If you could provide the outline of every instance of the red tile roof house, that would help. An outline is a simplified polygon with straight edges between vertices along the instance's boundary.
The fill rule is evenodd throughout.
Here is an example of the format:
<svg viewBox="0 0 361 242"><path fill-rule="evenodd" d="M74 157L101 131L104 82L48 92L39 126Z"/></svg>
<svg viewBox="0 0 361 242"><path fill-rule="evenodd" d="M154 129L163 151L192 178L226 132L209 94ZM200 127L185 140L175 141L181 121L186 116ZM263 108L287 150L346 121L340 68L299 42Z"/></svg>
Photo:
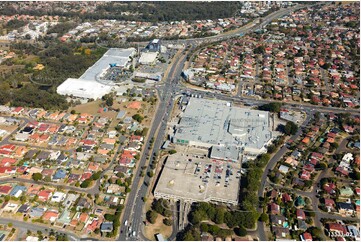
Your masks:
<svg viewBox="0 0 361 242"><path fill-rule="evenodd" d="M311 158L319 160L323 159L324 156L322 154L315 152L314 151L311 155Z"/></svg>
<svg viewBox="0 0 361 242"><path fill-rule="evenodd" d="M304 180L310 180L311 176L311 173L305 170L303 170L300 176L301 179Z"/></svg>
<svg viewBox="0 0 361 242"><path fill-rule="evenodd" d="M84 172L81 177L80 181L83 181L90 178L92 175L92 173L90 172Z"/></svg>
<svg viewBox="0 0 361 242"><path fill-rule="evenodd" d="M9 157L14 152L16 148L16 146L11 144L7 144L0 147L0 153L1 155Z"/></svg>
<svg viewBox="0 0 361 242"><path fill-rule="evenodd" d="M102 220L98 218L94 218L86 227L86 231L87 233L94 232L95 229L100 227L100 225L102 222Z"/></svg>
<svg viewBox="0 0 361 242"><path fill-rule="evenodd" d="M327 208L328 212L335 211L335 201L332 199L325 198L324 201L325 207Z"/></svg>
<svg viewBox="0 0 361 242"><path fill-rule="evenodd" d="M275 215L280 213L280 207L279 205L275 203L271 203L269 206L269 209L272 215Z"/></svg>
<svg viewBox="0 0 361 242"><path fill-rule="evenodd" d="M0 188L0 194L8 195L12 189L12 186L6 185L1 185Z"/></svg>
<svg viewBox="0 0 361 242"><path fill-rule="evenodd" d="M5 157L5 159L4 157L1 161L1 166L3 166L8 167L15 163L16 163L16 159L10 158Z"/></svg>
<svg viewBox="0 0 361 242"><path fill-rule="evenodd" d="M47 201L51 198L52 194L52 192L48 190L44 190L40 191L37 195L38 195L38 200L43 201L41 202L45 202Z"/></svg>
<svg viewBox="0 0 361 242"><path fill-rule="evenodd" d="M14 111L13 109L11 113L14 114L19 115L23 110L24 112L24 108L22 107L18 107L14 109Z"/></svg>
<svg viewBox="0 0 361 242"><path fill-rule="evenodd" d="M344 228L346 227L342 225L337 223L329 223L328 226L330 232L339 232L341 234L346 234L347 232L346 228Z"/></svg>
<svg viewBox="0 0 361 242"><path fill-rule="evenodd" d="M12 167L0 167L0 174L15 174L16 172L16 167L14 166L10 166Z"/></svg>
<svg viewBox="0 0 361 242"><path fill-rule="evenodd" d="M313 241L312 236L310 233L306 232L300 235L301 242L302 241Z"/></svg>
<svg viewBox="0 0 361 242"><path fill-rule="evenodd" d="M49 220L51 222L56 222L54 221L58 218L59 214L58 211L53 211L49 210L45 212L43 216L43 220L47 220L45 221Z"/></svg>
<svg viewBox="0 0 361 242"><path fill-rule="evenodd" d="M332 183L326 183L328 184L324 184L323 189L324 190L329 194L331 195L336 193L336 185Z"/></svg>
<svg viewBox="0 0 361 242"><path fill-rule="evenodd" d="M282 200L285 204L286 203L290 201L292 201L292 199L289 194L285 193L283 193L282 196Z"/></svg>
<svg viewBox="0 0 361 242"><path fill-rule="evenodd" d="M49 124L41 123L39 126L38 131L41 132L46 132L48 129L50 125Z"/></svg>
<svg viewBox="0 0 361 242"><path fill-rule="evenodd" d="M297 219L304 220L306 219L306 216L303 210L301 209L297 209L296 212Z"/></svg>

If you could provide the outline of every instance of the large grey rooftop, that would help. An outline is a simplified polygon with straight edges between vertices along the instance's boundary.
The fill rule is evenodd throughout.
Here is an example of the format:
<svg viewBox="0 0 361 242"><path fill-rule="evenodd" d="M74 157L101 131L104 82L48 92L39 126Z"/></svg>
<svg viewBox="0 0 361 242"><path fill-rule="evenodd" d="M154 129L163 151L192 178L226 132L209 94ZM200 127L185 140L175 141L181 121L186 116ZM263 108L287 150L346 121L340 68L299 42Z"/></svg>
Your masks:
<svg viewBox="0 0 361 242"><path fill-rule="evenodd" d="M240 181L237 177L237 173L241 167L239 163L219 161L206 159L197 159L193 158L190 162L187 157L176 154L168 157L155 190L155 196L159 198L161 197L166 198L181 199L189 201L222 202L236 205L238 202L238 194Z"/></svg>
<svg viewBox="0 0 361 242"><path fill-rule="evenodd" d="M79 79L88 80L96 80L96 76L101 74L107 69L108 69L110 64L115 64L119 66L123 66L128 62L129 58L135 50L134 48L125 49L111 48L92 66L87 69L84 73Z"/></svg>
<svg viewBox="0 0 361 242"><path fill-rule="evenodd" d="M191 98L187 107L182 116L181 120L177 127L176 133L174 137L175 143L178 139L187 140L195 144L204 145L209 147L213 145L231 146L243 147L247 149L260 149L273 137L269 125L269 116L268 112L237 107L232 107L227 101Z"/></svg>

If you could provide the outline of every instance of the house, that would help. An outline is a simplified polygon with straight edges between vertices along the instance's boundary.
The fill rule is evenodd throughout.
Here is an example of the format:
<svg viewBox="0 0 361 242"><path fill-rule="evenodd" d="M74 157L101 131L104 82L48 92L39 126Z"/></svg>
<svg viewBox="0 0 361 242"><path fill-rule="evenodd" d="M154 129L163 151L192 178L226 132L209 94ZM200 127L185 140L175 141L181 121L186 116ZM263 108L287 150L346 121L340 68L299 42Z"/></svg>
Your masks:
<svg viewBox="0 0 361 242"><path fill-rule="evenodd" d="M299 220L298 218L297 223L297 230L304 230L304 231L308 229L308 227L305 221L306 220Z"/></svg>
<svg viewBox="0 0 361 242"><path fill-rule="evenodd" d="M18 213L22 213L26 214L29 210L30 209L30 205L28 204L25 204L21 205L17 211Z"/></svg>
<svg viewBox="0 0 361 242"><path fill-rule="evenodd" d="M311 173L309 171L305 170L303 170L300 176L300 178L303 180L307 180L305 181L310 180L311 176Z"/></svg>
<svg viewBox="0 0 361 242"><path fill-rule="evenodd" d="M78 211L83 209L84 208L90 208L90 204L87 200L86 198L81 197L78 202L76 206L77 206L76 209Z"/></svg>
<svg viewBox="0 0 361 242"><path fill-rule="evenodd" d="M51 199L51 202L58 203L59 203L65 200L66 194L61 192L55 192Z"/></svg>
<svg viewBox="0 0 361 242"><path fill-rule="evenodd" d="M333 183L326 183L325 185L324 183L323 190L325 191L329 194L332 195L336 193L336 185Z"/></svg>
<svg viewBox="0 0 361 242"><path fill-rule="evenodd" d="M295 206L300 207L304 207L306 205L304 199L300 196L298 196L295 201Z"/></svg>
<svg viewBox="0 0 361 242"><path fill-rule="evenodd" d="M92 175L92 173L90 172L85 172L81 175L81 179L79 180L83 181L89 179Z"/></svg>
<svg viewBox="0 0 361 242"><path fill-rule="evenodd" d="M4 157L1 161L1 166L6 167L11 167L9 166L14 165L17 161L16 159L12 158Z"/></svg>
<svg viewBox="0 0 361 242"><path fill-rule="evenodd" d="M5 212L12 213L16 212L19 206L18 204L9 202L5 202L2 207L1 210L2 208L2 212Z"/></svg>
<svg viewBox="0 0 361 242"><path fill-rule="evenodd" d="M275 203L271 203L269 206L269 211L270 209L271 214L275 215L280 213L280 207L279 205Z"/></svg>
<svg viewBox="0 0 361 242"><path fill-rule="evenodd" d="M48 168L44 169L41 173L44 177L47 176L51 177L54 173L56 171L53 169L46 169Z"/></svg>
<svg viewBox="0 0 361 242"><path fill-rule="evenodd" d="M66 176L66 171L62 169L60 169L56 171L52 178L52 180L57 182L58 181L65 178Z"/></svg>
<svg viewBox="0 0 361 242"><path fill-rule="evenodd" d="M296 212L297 219L303 220L307 219L306 218L305 212L301 209L297 209Z"/></svg>
<svg viewBox="0 0 361 242"><path fill-rule="evenodd" d="M329 223L327 226L330 232L336 232L342 235L347 233L346 227L344 225L337 223Z"/></svg>
<svg viewBox="0 0 361 242"><path fill-rule="evenodd" d="M8 185L0 185L0 194L7 195L9 194L12 189L12 186Z"/></svg>
<svg viewBox="0 0 361 242"><path fill-rule="evenodd" d="M330 212L334 210L335 208L335 201L332 199L325 198L324 201L325 207L327 208L328 212Z"/></svg>
<svg viewBox="0 0 361 242"><path fill-rule="evenodd" d="M38 195L38 200L43 201L41 202L45 202L49 200L52 195L52 192L49 190L43 190L39 192Z"/></svg>
<svg viewBox="0 0 361 242"><path fill-rule="evenodd" d="M89 218L89 215L86 213L78 213L77 216L79 222L86 224Z"/></svg>
<svg viewBox="0 0 361 242"><path fill-rule="evenodd" d="M283 225L286 221L286 217L285 217L282 215L270 215L270 222L273 224L283 226Z"/></svg>
<svg viewBox="0 0 361 242"><path fill-rule="evenodd" d="M86 227L86 231L87 233L94 232L95 229L98 228L101 223L101 220L98 218L93 218L93 220L89 223L88 224Z"/></svg>
<svg viewBox="0 0 361 242"><path fill-rule="evenodd" d="M51 152L48 159L53 160L55 160L60 156L61 152L59 151L55 151Z"/></svg>
<svg viewBox="0 0 361 242"><path fill-rule="evenodd" d="M45 213L46 209L47 208L44 208L34 207L30 209L30 211L29 215L31 218L34 217L40 217Z"/></svg>
<svg viewBox="0 0 361 242"><path fill-rule="evenodd" d="M71 222L70 216L70 212L66 209L65 209L57 221L57 222L62 224L67 225Z"/></svg>
<svg viewBox="0 0 361 242"><path fill-rule="evenodd" d="M50 210L49 210L45 212L43 216L43 220L47 220L45 221L49 220L51 222L56 222L54 221L58 218L59 214L58 211Z"/></svg>
<svg viewBox="0 0 361 242"><path fill-rule="evenodd" d="M314 241L312 239L312 235L310 233L306 232L300 235L301 242L302 241Z"/></svg>
<svg viewBox="0 0 361 242"><path fill-rule="evenodd" d="M78 199L79 195L77 194L68 193L67 197L66 198L63 203L63 206L67 208L68 208Z"/></svg>
<svg viewBox="0 0 361 242"><path fill-rule="evenodd" d="M350 203L342 202L338 202L337 204L338 210L341 215L351 216L353 215L355 211L353 205Z"/></svg>
<svg viewBox="0 0 361 242"><path fill-rule="evenodd" d="M107 232L112 232L113 230L113 222L103 222L101 225L100 229L102 233Z"/></svg>
<svg viewBox="0 0 361 242"><path fill-rule="evenodd" d="M36 159L40 161L43 161L49 158L50 154L50 152L46 151L42 151L37 155Z"/></svg>
<svg viewBox="0 0 361 242"><path fill-rule="evenodd" d="M19 198L23 192L24 192L28 189L24 186L22 186L18 185L14 187L10 193L10 196L14 196L15 198Z"/></svg>
<svg viewBox="0 0 361 242"><path fill-rule="evenodd" d="M272 230L274 234L276 237L276 239L283 239L288 237L289 235L289 229L287 228L285 228L277 226L272 226Z"/></svg>
<svg viewBox="0 0 361 242"><path fill-rule="evenodd" d="M348 232L354 236L351 237L354 237L356 241L360 241L360 231L356 226L352 225L348 225L347 228Z"/></svg>
<svg viewBox="0 0 361 242"><path fill-rule="evenodd" d="M80 174L69 174L68 178L68 182L69 184L77 181L80 179Z"/></svg>
<svg viewBox="0 0 361 242"><path fill-rule="evenodd" d="M289 167L284 165L281 165L278 170L279 170L279 172L286 174L288 173L289 169Z"/></svg>
<svg viewBox="0 0 361 242"><path fill-rule="evenodd" d="M353 196L354 193L351 187L344 187L339 190L340 192L340 196L345 197L349 197Z"/></svg>
<svg viewBox="0 0 361 242"><path fill-rule="evenodd" d="M290 201L292 201L292 200L291 196L287 193L283 193L282 196L282 200L285 204L286 203Z"/></svg>

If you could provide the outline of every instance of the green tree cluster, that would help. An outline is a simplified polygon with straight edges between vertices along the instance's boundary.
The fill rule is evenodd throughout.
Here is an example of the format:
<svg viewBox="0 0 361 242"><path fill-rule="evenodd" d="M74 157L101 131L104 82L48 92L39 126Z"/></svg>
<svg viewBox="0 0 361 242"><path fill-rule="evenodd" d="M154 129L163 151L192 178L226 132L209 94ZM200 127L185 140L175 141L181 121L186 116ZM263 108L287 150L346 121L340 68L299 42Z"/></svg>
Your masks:
<svg viewBox="0 0 361 242"><path fill-rule="evenodd" d="M133 119L140 123L141 123L144 118L143 116L139 114L136 114L132 116Z"/></svg>
<svg viewBox="0 0 361 242"><path fill-rule="evenodd" d="M153 224L155 223L158 216L158 215L155 211L151 210L148 210L146 214L146 217L149 222Z"/></svg>
<svg viewBox="0 0 361 242"><path fill-rule="evenodd" d="M284 129L284 133L287 135L295 135L297 133L298 129L298 127L294 122L288 121L285 126Z"/></svg>
<svg viewBox="0 0 361 242"><path fill-rule="evenodd" d="M265 104L258 107L259 110L273 112L277 113L280 112L280 109L282 105L281 103L273 102L271 103Z"/></svg>

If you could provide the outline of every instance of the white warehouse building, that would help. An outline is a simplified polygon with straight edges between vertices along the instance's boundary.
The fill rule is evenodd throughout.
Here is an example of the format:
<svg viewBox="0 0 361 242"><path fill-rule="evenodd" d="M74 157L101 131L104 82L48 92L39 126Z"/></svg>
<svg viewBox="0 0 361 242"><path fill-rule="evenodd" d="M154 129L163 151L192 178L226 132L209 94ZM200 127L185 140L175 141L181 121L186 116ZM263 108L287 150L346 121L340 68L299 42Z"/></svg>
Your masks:
<svg viewBox="0 0 361 242"><path fill-rule="evenodd" d="M98 82L99 78L104 78L104 75L109 68L113 67L128 68L131 62L131 57L135 56L136 50L135 48L122 49L116 48L111 48L92 66L88 68L80 78L69 78L57 87L57 93L61 95L70 96L78 98L91 99L97 99L109 93L113 90L114 84L112 81L106 81Z"/></svg>

